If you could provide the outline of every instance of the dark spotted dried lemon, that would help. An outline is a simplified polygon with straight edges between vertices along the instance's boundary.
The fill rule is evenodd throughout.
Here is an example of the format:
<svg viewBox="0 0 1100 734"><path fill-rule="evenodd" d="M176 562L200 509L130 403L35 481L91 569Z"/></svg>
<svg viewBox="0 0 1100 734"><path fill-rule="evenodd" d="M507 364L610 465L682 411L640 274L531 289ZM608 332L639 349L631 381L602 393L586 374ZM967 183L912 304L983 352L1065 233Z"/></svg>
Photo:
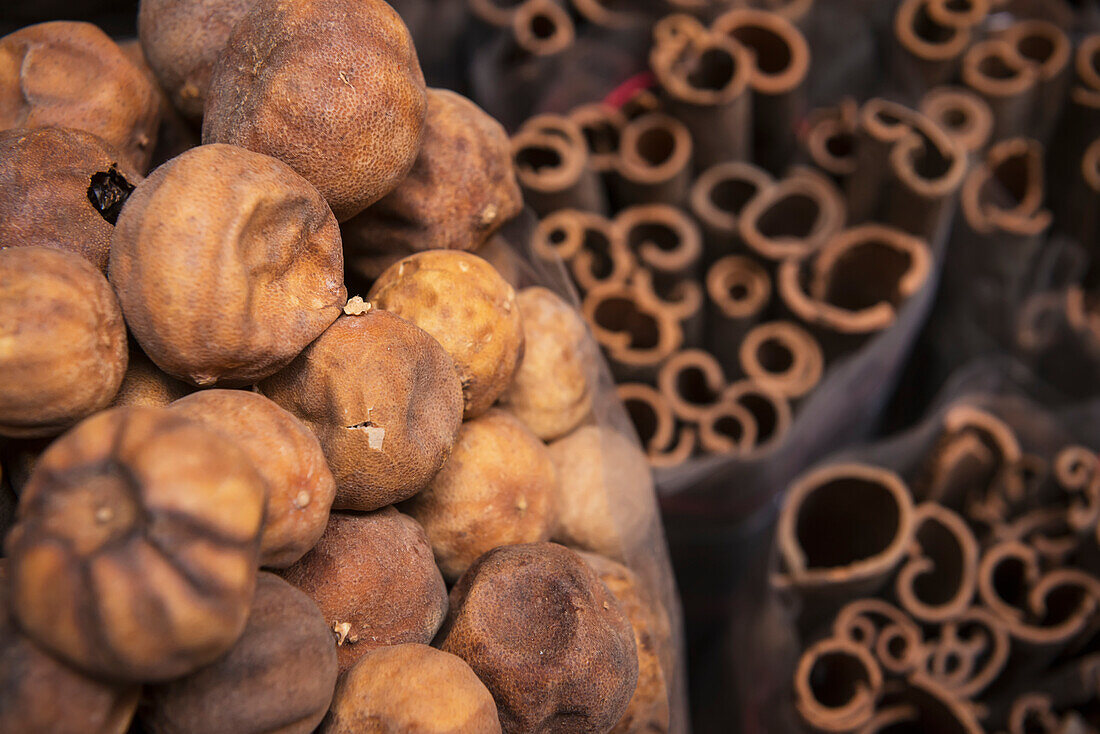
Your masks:
<svg viewBox="0 0 1100 734"><path fill-rule="evenodd" d="M552 542L500 547L482 556L451 590L451 613L441 634L441 648L464 659L493 694L504 732L553 731L609 731L621 718L635 689L639 669L633 630L621 607L593 571L576 553Z"/></svg>

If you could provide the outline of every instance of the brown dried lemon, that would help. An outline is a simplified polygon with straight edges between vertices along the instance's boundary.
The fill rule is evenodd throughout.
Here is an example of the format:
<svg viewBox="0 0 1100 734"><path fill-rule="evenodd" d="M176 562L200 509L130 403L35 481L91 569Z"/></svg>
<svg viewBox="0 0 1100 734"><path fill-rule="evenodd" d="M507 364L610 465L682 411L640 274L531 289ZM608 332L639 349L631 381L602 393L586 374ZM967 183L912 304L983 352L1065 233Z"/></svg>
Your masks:
<svg viewBox="0 0 1100 734"><path fill-rule="evenodd" d="M340 671L346 670L371 648L410 642L429 643L442 623L447 611L447 591L442 578L432 559L431 549L423 530L414 520L390 507L370 513L332 513L325 533L315 547L296 564L282 572L283 577L306 593L318 604L337 640Z"/></svg>
<svg viewBox="0 0 1100 734"><path fill-rule="evenodd" d="M150 168L155 168L200 143L200 131L192 126L173 105L167 94L161 87L156 75L149 65L138 39L134 38L119 41L119 47L126 55L145 75L155 87L157 91L161 118L156 144L150 162Z"/></svg>
<svg viewBox="0 0 1100 734"><path fill-rule="evenodd" d="M557 502L558 520L552 539L574 549L593 551L614 559L626 559L643 547L659 520L649 463L634 440L611 428L586 425L549 445L549 454L559 475Z"/></svg>
<svg viewBox="0 0 1100 734"><path fill-rule="evenodd" d="M141 0L138 15L138 30L145 58L175 107L190 119L201 119L214 63L224 47L232 29L252 4L254 0Z"/></svg>
<svg viewBox="0 0 1100 734"><path fill-rule="evenodd" d="M404 734L500 734L501 730L492 696L466 663L458 657L422 644L409 643L374 649L363 655L355 665L343 675L337 687L331 710L321 729L321 734L359 734L372 731L397 732Z"/></svg>
<svg viewBox="0 0 1100 734"><path fill-rule="evenodd" d="M581 552L580 556L589 564L622 607L633 628L638 658L639 673L637 686L624 715L612 730L612 734L627 734L640 731L657 733L669 731L670 720L669 691L661 663L663 654L671 654L671 631L667 614L659 602L649 599L643 592L636 575L626 567L602 556Z"/></svg>
<svg viewBox="0 0 1100 734"><path fill-rule="evenodd" d="M171 377L158 368L135 344L130 342L127 368L120 387L109 407L128 407L133 406L164 407L196 390L193 386Z"/></svg>
<svg viewBox="0 0 1100 734"><path fill-rule="evenodd" d="M115 287L129 327L146 354L166 373L199 385L245 385L264 378L284 366L336 319L346 300L338 225L323 199L310 184L276 159L225 144L195 147L158 168L131 194L119 217L111 249L109 277Z"/></svg>
<svg viewBox="0 0 1100 734"><path fill-rule="evenodd" d="M270 155L284 161L318 188L342 222L393 190L410 171L419 149L426 107L425 85L411 37L399 15L384 0L312 0L308 2L258 0L235 26L212 72L203 122L203 143L229 143Z"/></svg>
<svg viewBox="0 0 1100 734"><path fill-rule="evenodd" d="M214 389L194 393L172 404L171 408L219 433L228 441L233 442L248 455L267 484L265 522L261 542L260 564L278 568L291 565L313 547L324 532L335 491L335 482L316 437L295 417L264 396L247 391Z"/></svg>
<svg viewBox="0 0 1100 734"><path fill-rule="evenodd" d="M428 89L428 112L420 152L409 174L394 191L341 226L349 266L368 279L376 278L392 263L410 254L431 249L473 250L481 246L498 228L521 211L524 202L513 169L510 141L503 127L475 104L459 94L443 89Z"/></svg>
<svg viewBox="0 0 1100 734"><path fill-rule="evenodd" d="M264 505L264 483L245 454L201 425L165 408L114 408L87 419L53 443L40 458L22 492L15 525L6 539L5 550L10 562L12 609L21 629L49 652L92 674L120 680L155 681L179 677L213 661L234 643L244 626L252 598Z"/></svg>
<svg viewBox="0 0 1100 734"><path fill-rule="evenodd" d="M12 734L38 732L53 734L122 734L128 730L138 699L140 687L130 684L119 684L93 679L71 668L42 651L17 630L9 614L4 573L0 572L0 731Z"/></svg>
<svg viewBox="0 0 1100 734"><path fill-rule="evenodd" d="M557 489L556 472L546 446L517 419L505 411L495 409L462 425L452 455L431 484L401 507L424 526L440 569L448 580L454 581L482 554L498 546L548 540L555 523L554 502Z"/></svg>
<svg viewBox="0 0 1100 734"><path fill-rule="evenodd" d="M16 437L46 436L56 434L88 415L107 406L118 390L127 366L126 330L116 296L102 274L89 262L75 253L39 247L14 247L0 250L0 435Z"/></svg>
<svg viewBox="0 0 1100 734"><path fill-rule="evenodd" d="M261 572L258 576L253 604L243 634L229 651L213 663L184 678L147 689L139 720L148 734L177 734L181 732L231 732L235 734L309 734L321 721L330 705L337 676L336 648L331 631L313 600L272 573Z"/></svg>
<svg viewBox="0 0 1100 734"><path fill-rule="evenodd" d="M464 418L470 419L484 413L508 387L523 355L523 333L522 320L513 289L487 261L471 253L449 250L432 250L411 255L388 268L373 285L368 298L375 306L390 311L416 324L437 339L452 357L462 383L465 406Z"/></svg>
<svg viewBox="0 0 1100 734"><path fill-rule="evenodd" d="M153 84L103 31L90 23L57 21L27 26L0 39L0 129L52 127L76 128L95 134L117 149L138 172L146 171L156 141L159 112L157 90Z"/></svg>
<svg viewBox="0 0 1100 734"><path fill-rule="evenodd" d="M142 177L124 161L113 147L95 135L79 130L48 127L36 129L17 129L0 132L0 242L5 246L39 246L71 251L84 256L105 274L115 222L127 197Z"/></svg>
<svg viewBox="0 0 1100 734"><path fill-rule="evenodd" d="M444 463L458 434L462 413L461 387L448 354L429 334L391 313L367 308L364 312L344 314L285 369L260 384L259 390L299 418L316 433L337 481L334 509L372 510L407 498L424 488Z"/></svg>
<svg viewBox="0 0 1100 734"><path fill-rule="evenodd" d="M523 319L524 341L524 357L511 385L501 398L501 405L518 417L541 439L550 441L570 432L590 414L592 405L590 377L595 375L596 352L581 316L573 307L551 291L542 287L531 287L520 291L517 301Z"/></svg>

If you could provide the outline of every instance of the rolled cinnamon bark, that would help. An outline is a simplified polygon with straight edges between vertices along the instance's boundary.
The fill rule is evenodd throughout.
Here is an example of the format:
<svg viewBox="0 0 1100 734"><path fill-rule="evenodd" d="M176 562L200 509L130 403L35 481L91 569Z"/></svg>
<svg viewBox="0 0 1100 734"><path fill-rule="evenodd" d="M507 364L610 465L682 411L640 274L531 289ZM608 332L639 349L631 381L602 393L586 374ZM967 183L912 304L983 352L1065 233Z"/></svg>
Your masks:
<svg viewBox="0 0 1100 734"><path fill-rule="evenodd" d="M982 150L990 140L993 123L992 111L984 100L973 92L963 87L943 86L931 89L921 101L919 111L939 126L968 152L974 154Z"/></svg>
<svg viewBox="0 0 1100 734"><path fill-rule="evenodd" d="M1100 91L1100 34L1094 33L1084 37L1078 45L1074 58L1074 70L1080 85L1090 90Z"/></svg>
<svg viewBox="0 0 1100 734"><path fill-rule="evenodd" d="M673 117L659 112L651 112L631 120L623 130L616 167L619 176L615 178L616 201L620 207L635 204L655 203L680 204L685 201L690 183L693 143L688 128Z"/></svg>
<svg viewBox="0 0 1100 734"><path fill-rule="evenodd" d="M750 163L736 161L718 164L707 169L698 176L691 188L689 199L690 209L702 227L704 239L704 264L709 266L720 258L734 253L743 247L738 234L738 219L745 205L760 191L773 185L774 181L768 172Z"/></svg>
<svg viewBox="0 0 1100 734"><path fill-rule="evenodd" d="M846 98L834 107L820 108L811 113L804 141L807 154L814 165L831 175L835 182L840 182L857 170L857 161L855 152L858 121L858 107L854 99Z"/></svg>
<svg viewBox="0 0 1100 734"><path fill-rule="evenodd" d="M1061 110L1070 78L1072 51L1072 45L1066 32L1056 24L1045 20L1030 19L1020 21L1009 27L1002 36L1003 40L1013 46L1017 54L1035 67L1037 78L1031 113L1027 121L1026 134L1044 142L1049 138Z"/></svg>
<svg viewBox="0 0 1100 734"><path fill-rule="evenodd" d="M876 701L882 693L884 683L882 671L872 655L863 645L844 639L830 638L815 643L805 650L799 660L794 677L795 707L802 718L813 730L839 732L860 730L873 719L876 709Z"/></svg>
<svg viewBox="0 0 1100 734"><path fill-rule="evenodd" d="M809 168L800 167L771 187L760 190L743 208L738 219L738 233L748 250L773 267L781 261L804 258L816 250L843 227L845 220L845 209L842 196L830 180Z"/></svg>
<svg viewBox="0 0 1100 734"><path fill-rule="evenodd" d="M668 110L688 127L693 141L693 160L697 171L713 164L733 160L746 160L752 156L752 99L749 83L754 67L754 57L744 46L727 35L701 30L697 32L657 34L649 56L651 70L668 98Z"/></svg>
<svg viewBox="0 0 1100 734"><path fill-rule="evenodd" d="M962 194L962 214L967 225L976 232L988 234L997 229L1010 234L1032 235L1050 223L1050 214L1042 208L1045 198L1045 183L1042 145L1033 139L1018 138L1000 142L991 148L985 159L984 165L977 168L967 177Z"/></svg>
<svg viewBox="0 0 1100 734"><path fill-rule="evenodd" d="M994 123L992 137L994 141L1029 134L1035 106L1038 100L1039 68L1018 52L1017 47L1005 38L984 40L975 44L967 51L963 61L961 76L963 83L986 101L993 113Z"/></svg>
<svg viewBox="0 0 1100 734"><path fill-rule="evenodd" d="M788 489L777 525L776 540L781 565L773 581L778 587L795 592L805 599L819 603L857 598L873 593L885 584L905 557L914 530L914 511L909 491L902 479L891 471L866 464L842 463L813 470L796 480Z"/></svg>
<svg viewBox="0 0 1100 734"><path fill-rule="evenodd" d="M1013 540L1026 544L1036 551L1045 563L1053 567L1067 565L1081 546L1085 537L1070 528L1066 511L1062 508L1045 505L1016 515L1013 509L1013 517L1009 522L993 525L989 536L997 541Z"/></svg>
<svg viewBox="0 0 1100 734"><path fill-rule="evenodd" d="M663 45L690 37L706 36L708 29L695 15L681 12L675 12L664 16L655 23L651 31L652 41L655 46Z"/></svg>
<svg viewBox="0 0 1100 734"><path fill-rule="evenodd" d="M691 277L696 274L703 250L702 235L694 220L684 211L674 206L663 204L650 204L629 207L620 211L614 219L614 226L619 229L626 246L640 264L663 276Z"/></svg>
<svg viewBox="0 0 1100 734"><path fill-rule="evenodd" d="M1045 197L1042 147L1037 141L1016 137L991 146L983 162L968 173L960 194L961 206L945 256L938 299L932 315L928 333L934 341L936 358L928 370L942 379L969 358L1011 342L1017 326L1017 310L1024 301L1038 254L1052 221L1051 213L1041 207Z"/></svg>
<svg viewBox="0 0 1100 734"><path fill-rule="evenodd" d="M1088 724L1082 715L1067 705L1058 706L1056 711L1055 700L1064 700L1066 695L1032 691L1021 695L1013 701L1009 710L1007 722L1007 734L1064 734L1089 731ZM1075 670L1072 672L1079 681L1097 674L1093 671L1086 672ZM1089 684L1085 682L1084 686L1090 689L1090 694L1076 703L1083 704L1095 696ZM1042 688L1058 690L1051 685L1048 677L1044 676ZM1080 682L1076 682L1078 690L1083 686ZM1062 675L1055 679L1062 684ZM1073 666L1078 669L1084 666ZM1059 715L1058 710L1065 712Z"/></svg>
<svg viewBox="0 0 1100 734"><path fill-rule="evenodd" d="M772 288L771 280L766 269L752 258L732 255L719 260L707 271L706 282L706 348L724 365L733 366L738 364L740 345L745 335L759 320L771 300Z"/></svg>
<svg viewBox="0 0 1100 734"><path fill-rule="evenodd" d="M1100 579L1076 568L1043 569L1037 549L1018 541L1005 541L987 548L981 558L978 573L978 599L1004 623L1015 642L1017 649L1026 654L1027 667L1033 675L1065 650L1082 643L1093 634L1097 601L1100 597ZM1006 589L1018 589L1013 598L1002 596ZM1048 607L1057 598L1056 612ZM1014 673L1018 677L1024 675L1019 667Z"/></svg>
<svg viewBox="0 0 1100 734"><path fill-rule="evenodd" d="M882 221L924 239L930 243L942 241L947 235L956 207L956 198L968 167L967 153L960 144L937 127L931 126L926 129L914 128L914 133L897 142L891 150L889 161L891 171Z"/></svg>
<svg viewBox="0 0 1100 734"><path fill-rule="evenodd" d="M927 12L934 21L946 26L971 28L982 22L995 5L1002 4L1001 0L930 0L927 7Z"/></svg>
<svg viewBox="0 0 1100 734"><path fill-rule="evenodd" d="M894 36L890 54L892 78L913 97L919 97L930 89L950 81L957 71L962 57L972 40L971 28L985 17L986 3L963 0L961 12L952 10L947 3L934 0L902 0L895 13L893 30Z"/></svg>
<svg viewBox="0 0 1100 734"><path fill-rule="evenodd" d="M860 598L861 589L845 589L843 584L873 583L859 562L844 563L853 557L881 559L891 542L897 512L866 509L869 501L891 502L894 495L877 487L878 499L849 497L842 486L820 495L822 482L812 483L809 493L790 487L779 521L774 586L796 600L797 629L806 648L792 681L795 709L812 730L836 732L947 731L973 733L1003 731L1018 733L1087 731L1100 677L1100 656L1095 650L1100 594L1092 537L1100 511L1100 460L1092 449L1065 443L1066 435L1034 413L1028 400L975 395L942 411L942 436L934 438L935 423L910 434L910 439L881 445L871 455L891 458L919 476L914 486L920 495L937 482L943 499L968 506L968 499L998 495L1004 512L965 517L933 501L912 507L909 537L894 564L878 570L886 582L877 598ZM795 584L787 564L792 546L797 568L831 575L835 585ZM850 554L864 526L881 533L876 542ZM913 471L912 447L922 453L932 444L925 469ZM844 516L859 506L873 519L859 524ZM869 705L859 695L871 692Z"/></svg>
<svg viewBox="0 0 1100 734"><path fill-rule="evenodd" d="M567 117L580 128L587 146L589 166L603 177L612 173L623 129L627 123L626 118L620 110L603 103L591 103L573 109Z"/></svg>
<svg viewBox="0 0 1100 734"><path fill-rule="evenodd" d="M858 176L851 176L847 179L845 189L849 221L855 223L875 218L885 197L883 190L890 175L889 158L890 152L895 143L911 134L915 115L912 110L898 103L881 98L872 98L864 103L858 111L856 151Z"/></svg>
<svg viewBox="0 0 1100 734"><path fill-rule="evenodd" d="M526 0L514 10L511 19L511 26L517 46L524 52L534 56L550 56L561 53L571 46L575 39L575 28L571 17L565 8L552 0Z"/></svg>
<svg viewBox="0 0 1100 734"><path fill-rule="evenodd" d="M924 646L927 656L922 667L924 672L956 697L963 699L972 699L996 682L1006 669L1011 653L1011 640L1007 628L997 617L981 606L972 606L940 626L938 637L927 641Z"/></svg>
<svg viewBox="0 0 1100 734"><path fill-rule="evenodd" d="M748 332L741 343L739 352L741 369L747 377L764 386L771 387L791 400L805 396L819 383L824 370L824 357L820 346L808 332L792 322L774 321L758 325Z"/></svg>
<svg viewBox="0 0 1100 734"><path fill-rule="evenodd" d="M712 31L731 37L751 51L756 59L748 80L752 91L753 147L752 161L775 174L783 173L794 154L795 126L804 114L805 102L804 86L810 63L809 46L801 31L788 19L776 13L746 8L737 8L724 13L711 24Z"/></svg>
<svg viewBox="0 0 1100 734"><path fill-rule="evenodd" d="M581 129L569 119L558 115L540 115L527 121L522 129L511 139L517 176L527 203L542 217L560 209L571 208L600 213L606 212L606 197L599 177L588 163L587 145Z"/></svg>
<svg viewBox="0 0 1100 734"><path fill-rule="evenodd" d="M704 452L712 454L747 454L751 452L756 442L756 420L752 413L741 403L726 401L722 401L705 410L697 419L700 447Z"/></svg>
<svg viewBox="0 0 1100 734"><path fill-rule="evenodd" d="M858 644L869 651L885 674L900 675L912 672L920 667L926 658L921 629L907 613L886 601L875 598L856 598L843 606L831 623L832 638Z"/></svg>
<svg viewBox="0 0 1100 734"><path fill-rule="evenodd" d="M1008 3L1017 0L931 0L928 5L929 15L937 22L950 27L960 27L973 28L983 23L990 13L1000 10L1006 10Z"/></svg>
<svg viewBox="0 0 1100 734"><path fill-rule="evenodd" d="M894 324L899 307L931 283L932 255L925 241L894 228L873 224L867 224L842 231L829 240L817 255L804 263L793 260L785 261L779 268L776 286L783 304L791 313L808 325L821 344L828 360L857 347L864 339Z"/></svg>
<svg viewBox="0 0 1100 734"><path fill-rule="evenodd" d="M662 311L656 304L647 303L638 298L636 291L627 284L598 285L588 292L582 301L582 311L598 343L603 347L614 375L620 381L634 380L655 381L659 366L682 345L683 336L679 321Z"/></svg>
<svg viewBox="0 0 1100 734"><path fill-rule="evenodd" d="M536 257L551 262L560 258L573 277L574 282L581 293L601 284L625 284L636 263L622 240L621 234L611 221L598 214L572 209L562 209L540 220L531 239L531 247Z"/></svg>
<svg viewBox="0 0 1100 734"><path fill-rule="evenodd" d="M705 316L703 288L697 280L692 277L682 276L664 276L652 269L644 266L638 266L633 272L630 278L630 283L639 302L648 304L680 322L683 339L682 346L689 348L698 348L702 346L704 336Z"/></svg>
<svg viewBox="0 0 1100 734"><path fill-rule="evenodd" d="M756 428L756 441L752 449L753 456L763 455L775 449L783 443L791 426L792 414L790 404L785 397L772 388L762 385L750 379L743 379L733 383L725 390L721 404L735 403L745 408L752 415Z"/></svg>
<svg viewBox="0 0 1100 734"><path fill-rule="evenodd" d="M1054 476L1060 487L1070 498L1069 504L1066 510L1066 520L1069 527L1076 532L1082 533L1094 530L1100 539L1100 525L1096 524L1100 516L1100 460L1094 452L1082 446L1069 446L1062 449L1055 458L1054 467Z"/></svg>
<svg viewBox="0 0 1100 734"><path fill-rule="evenodd" d="M858 176L849 176L846 189L850 221L859 222L869 219L877 219L934 242L946 234L954 209L955 197L967 169L967 154L959 143L923 115L902 105L876 97L864 104L859 113L859 133L857 145Z"/></svg>
<svg viewBox="0 0 1100 734"><path fill-rule="evenodd" d="M659 301L683 324L685 343L697 346L701 344L703 323L703 291L697 280L698 266L702 253L702 236L696 223L687 213L676 207L663 204L649 204L630 207L619 212L613 223L627 248L639 266L634 275L635 286L639 289L639 297Z"/></svg>
<svg viewBox="0 0 1100 734"><path fill-rule="evenodd" d="M610 228L610 222L599 215L574 209L560 209L540 220L532 236L532 249L539 258L550 261L558 258L565 263L569 262L584 245L590 222L594 221L598 223L595 229Z"/></svg>
<svg viewBox="0 0 1100 734"><path fill-rule="evenodd" d="M924 503L915 507L913 543L909 553L910 557L902 566L895 580L895 594L902 608L915 619L923 623L940 623L957 618L969 608L976 589L979 548L977 540L964 519L954 512L936 503Z"/></svg>
<svg viewBox="0 0 1100 734"><path fill-rule="evenodd" d="M586 21L599 28L617 31L636 29L643 27L651 20L656 8L653 2L624 3L613 0L571 0L571 4L578 14Z"/></svg>
<svg viewBox="0 0 1100 734"><path fill-rule="evenodd" d="M636 266L636 261L626 245L620 229L611 221L600 215L577 211L574 221L578 221L581 234L580 245L570 260L569 268L579 292L583 294L599 286L625 285ZM572 238L566 238L565 243L571 243Z"/></svg>
<svg viewBox="0 0 1100 734"><path fill-rule="evenodd" d="M960 511L970 505L974 496L985 496L998 477L1007 475L1009 469L1023 461L1023 451L1013 429L1005 422L991 412L966 404L957 404L948 409L942 418L942 430L933 448L926 457L913 484L915 498L925 502L935 502L949 508Z"/></svg>
<svg viewBox="0 0 1100 734"><path fill-rule="evenodd" d="M965 432L955 435L943 435L939 445L929 460L924 479L927 483L917 496L943 502L961 508L964 496L975 487L981 487L984 492L992 484L994 473L1002 466L1000 456L984 440L980 433Z"/></svg>
<svg viewBox="0 0 1100 734"><path fill-rule="evenodd" d="M1054 666L1040 675L1017 681L1014 685L998 691L989 706L991 714L987 722L993 726L1004 726L1010 734L1029 734L1036 732L1055 734L1067 734L1071 732L1088 731L1087 726L1075 713L1075 709L1085 707L1096 698L1096 682L1100 672L1100 654L1092 653ZM1066 715L1059 716L1055 711L1064 711Z"/></svg>
<svg viewBox="0 0 1100 734"><path fill-rule="evenodd" d="M672 355L659 371L657 382L658 388L678 418L686 422L699 422L702 416L719 402L727 385L725 375L721 365L707 352L695 349L687 349Z"/></svg>
<svg viewBox="0 0 1100 734"><path fill-rule="evenodd" d="M1054 734L1063 730L1060 720L1054 711L1051 697L1037 692L1022 695L1013 702L1009 715L1008 726L1008 734L1025 734L1038 731L1044 734Z"/></svg>
<svg viewBox="0 0 1100 734"><path fill-rule="evenodd" d="M927 676L913 675L888 688L871 719L860 730L860 734L883 734L900 730L950 732L961 734L984 734L985 730L970 702L965 700Z"/></svg>
<svg viewBox="0 0 1100 734"><path fill-rule="evenodd" d="M667 467L679 465L688 459L694 452L697 440L696 430L690 426L679 426L667 399L653 387L639 383L624 383L617 386L618 394L638 433L651 465L655 467Z"/></svg>

